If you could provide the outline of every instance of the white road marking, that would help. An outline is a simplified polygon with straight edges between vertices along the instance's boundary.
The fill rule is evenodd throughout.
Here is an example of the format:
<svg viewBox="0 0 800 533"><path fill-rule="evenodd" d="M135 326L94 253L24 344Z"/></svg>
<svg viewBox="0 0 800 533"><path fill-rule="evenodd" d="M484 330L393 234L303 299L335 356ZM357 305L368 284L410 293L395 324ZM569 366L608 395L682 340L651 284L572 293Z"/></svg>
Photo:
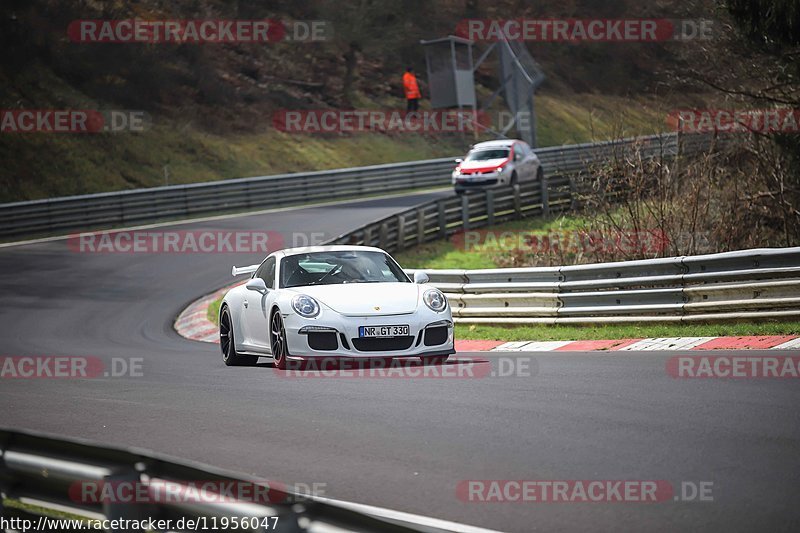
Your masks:
<svg viewBox="0 0 800 533"><path fill-rule="evenodd" d="M515 342L508 342L494 348L490 351L518 351L520 347L531 342L531 341L519 341Z"/></svg>
<svg viewBox="0 0 800 533"><path fill-rule="evenodd" d="M715 339L717 337L682 337L678 338L654 338L644 339L622 348L618 351L647 351L670 350L688 350L695 347Z"/></svg>
<svg viewBox="0 0 800 533"><path fill-rule="evenodd" d="M794 339L778 345L771 348L773 350L781 350L796 349L800 349L800 337L795 339Z"/></svg>
<svg viewBox="0 0 800 533"><path fill-rule="evenodd" d="M434 528L442 530L463 533L499 533L498 531L472 526L450 521L419 515L356 503L315 496L311 498L324 503L335 505L358 512L380 518L390 520L395 520L421 526Z"/></svg>
<svg viewBox="0 0 800 533"><path fill-rule="evenodd" d="M572 343L573 341L532 341L534 342L529 342L518 348L518 351L530 352L543 351L552 351Z"/></svg>

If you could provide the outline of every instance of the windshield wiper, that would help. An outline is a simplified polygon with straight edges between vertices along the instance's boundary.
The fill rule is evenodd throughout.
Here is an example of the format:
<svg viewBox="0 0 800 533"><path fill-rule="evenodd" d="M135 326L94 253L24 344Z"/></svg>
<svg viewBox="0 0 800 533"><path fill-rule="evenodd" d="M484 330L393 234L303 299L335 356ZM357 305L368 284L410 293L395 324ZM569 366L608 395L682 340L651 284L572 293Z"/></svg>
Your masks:
<svg viewBox="0 0 800 533"><path fill-rule="evenodd" d="M309 285L315 285L319 284L330 275L334 273L334 271L340 270L341 269L341 265L335 265L331 270L327 272L317 280L313 282L309 283Z"/></svg>

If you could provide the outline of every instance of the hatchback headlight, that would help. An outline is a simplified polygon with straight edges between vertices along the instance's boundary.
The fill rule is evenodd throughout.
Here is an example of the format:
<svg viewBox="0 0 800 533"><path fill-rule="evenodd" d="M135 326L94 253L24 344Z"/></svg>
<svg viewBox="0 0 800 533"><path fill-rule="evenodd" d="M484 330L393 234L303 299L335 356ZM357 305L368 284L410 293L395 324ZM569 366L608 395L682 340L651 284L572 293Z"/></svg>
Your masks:
<svg viewBox="0 0 800 533"><path fill-rule="evenodd" d="M432 310L436 312L441 312L445 310L447 306L447 301L443 293L437 289L428 289L423 295L423 299L426 305Z"/></svg>
<svg viewBox="0 0 800 533"><path fill-rule="evenodd" d="M319 305L315 299L306 295L298 295L292 298L292 306L295 312L301 316L307 318L312 318L318 315L320 311Z"/></svg>

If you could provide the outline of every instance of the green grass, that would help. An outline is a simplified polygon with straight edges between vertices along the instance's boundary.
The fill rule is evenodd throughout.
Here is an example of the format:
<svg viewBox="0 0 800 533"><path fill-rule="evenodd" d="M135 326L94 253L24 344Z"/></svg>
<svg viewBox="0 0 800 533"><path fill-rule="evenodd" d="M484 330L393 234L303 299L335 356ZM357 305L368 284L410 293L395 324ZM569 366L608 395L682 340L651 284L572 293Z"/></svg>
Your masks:
<svg viewBox="0 0 800 533"><path fill-rule="evenodd" d="M495 268L502 267L497 261L505 255L504 251L491 243L488 239L485 245L476 245L465 249L452 238L447 240L440 240L425 244L394 254L398 262L405 268L450 269L474 269ZM510 231L532 231L541 232L570 231L582 228L585 221L580 217L568 216L561 216L550 220L546 220L538 217L514 221L494 226L490 229L497 232Z"/></svg>
<svg viewBox="0 0 800 533"><path fill-rule="evenodd" d="M207 319L216 325L219 325L219 313L222 300L224 296L221 297L211 302L207 310Z"/></svg>
<svg viewBox="0 0 800 533"><path fill-rule="evenodd" d="M475 140L472 136L407 133L362 133L346 135L288 134L272 128L270 116L254 116L241 119L253 131L249 133L204 129L189 118L174 118L189 115L173 114L172 118L156 115L150 117L151 126L147 131L73 135L53 134L5 134L0 145L0 157L5 163L0 170L0 202L32 199L177 184L425 159L463 154ZM633 99L609 95L551 94L544 91L537 98L539 146L547 146L652 133L666 129L663 117L670 106L665 102L640 96ZM37 100L39 108L112 109L119 107L112 103L93 100L44 67L16 81L3 97L16 103L24 93ZM400 98L371 99L361 94L359 108L399 109L404 105ZM499 100L489 114L502 110ZM479 140L491 138L485 134Z"/></svg>
<svg viewBox="0 0 800 533"><path fill-rule="evenodd" d="M637 338L698 337L771 335L800 335L800 322L794 321L779 322L775 321L762 321L757 323L684 324L605 324L596 326L536 325L495 326L487 325L467 325L457 324L455 330L456 339L494 340L510 342L532 340L539 341L624 339Z"/></svg>
<svg viewBox="0 0 800 533"><path fill-rule="evenodd" d="M9 509L16 509L36 515L41 515L58 519L63 519L80 520L87 524L93 520L91 519L80 515L30 504L21 502L20 500L7 498L2 500L2 505Z"/></svg>

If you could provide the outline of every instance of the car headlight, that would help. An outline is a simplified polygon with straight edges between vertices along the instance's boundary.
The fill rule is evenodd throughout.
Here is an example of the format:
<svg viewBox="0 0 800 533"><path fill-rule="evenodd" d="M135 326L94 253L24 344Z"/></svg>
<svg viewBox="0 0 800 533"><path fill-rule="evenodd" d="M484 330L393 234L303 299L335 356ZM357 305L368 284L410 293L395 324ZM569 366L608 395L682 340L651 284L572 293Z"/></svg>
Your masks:
<svg viewBox="0 0 800 533"><path fill-rule="evenodd" d="M444 295L437 289L428 289L423 295L423 299L426 305L432 310L436 312L440 312L445 310L447 306L447 301Z"/></svg>
<svg viewBox="0 0 800 533"><path fill-rule="evenodd" d="M301 316L307 318L312 318L318 315L320 311L319 305L315 299L306 295L298 295L292 298L292 306L295 312Z"/></svg>

